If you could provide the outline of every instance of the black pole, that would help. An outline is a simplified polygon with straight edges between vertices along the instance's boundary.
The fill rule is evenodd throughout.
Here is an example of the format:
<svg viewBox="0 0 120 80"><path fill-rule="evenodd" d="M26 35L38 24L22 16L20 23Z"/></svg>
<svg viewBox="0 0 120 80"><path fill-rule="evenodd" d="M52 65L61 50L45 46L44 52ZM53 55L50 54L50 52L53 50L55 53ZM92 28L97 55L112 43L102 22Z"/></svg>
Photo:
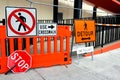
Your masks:
<svg viewBox="0 0 120 80"><path fill-rule="evenodd" d="M58 21L58 0L53 0L53 6L54 4L53 9L53 22L57 23Z"/></svg>
<svg viewBox="0 0 120 80"><path fill-rule="evenodd" d="M96 19L97 13L97 8L95 7L93 7L93 19Z"/></svg>
<svg viewBox="0 0 120 80"><path fill-rule="evenodd" d="M94 6L93 9L93 17L92 17L95 21L96 23L97 11L97 7ZM93 44L94 46L94 41ZM96 27L97 27L97 26L96 25Z"/></svg>
<svg viewBox="0 0 120 80"><path fill-rule="evenodd" d="M74 19L77 19L82 18L82 1L84 0L74 0L74 9L75 7L74 12Z"/></svg>
<svg viewBox="0 0 120 80"><path fill-rule="evenodd" d="M102 26L102 38L101 43L101 47L103 47L103 46L104 42L103 44L104 38L104 26Z"/></svg>
<svg viewBox="0 0 120 80"><path fill-rule="evenodd" d="M102 35L101 46L103 49L104 41L104 26L102 26ZM101 48L101 54L103 52Z"/></svg>
<svg viewBox="0 0 120 80"><path fill-rule="evenodd" d="M73 17L74 19L79 19L82 18L82 0L74 0L74 7L75 9L74 9L74 14ZM71 53L70 53L70 57L72 56L73 43L74 43L74 35L75 35L74 28L73 29L72 31ZM73 26L74 27L74 26Z"/></svg>

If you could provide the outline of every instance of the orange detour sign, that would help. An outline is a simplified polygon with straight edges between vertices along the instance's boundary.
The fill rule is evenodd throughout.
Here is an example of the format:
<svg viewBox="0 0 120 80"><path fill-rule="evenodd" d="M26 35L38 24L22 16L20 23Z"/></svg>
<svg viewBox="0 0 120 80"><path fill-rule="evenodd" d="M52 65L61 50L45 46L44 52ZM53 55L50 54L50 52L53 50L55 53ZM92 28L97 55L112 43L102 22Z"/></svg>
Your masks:
<svg viewBox="0 0 120 80"><path fill-rule="evenodd" d="M95 41L95 32L96 34L95 29L95 21L93 20L76 20L74 21L75 27L74 25L75 29L75 42L77 43L90 42Z"/></svg>

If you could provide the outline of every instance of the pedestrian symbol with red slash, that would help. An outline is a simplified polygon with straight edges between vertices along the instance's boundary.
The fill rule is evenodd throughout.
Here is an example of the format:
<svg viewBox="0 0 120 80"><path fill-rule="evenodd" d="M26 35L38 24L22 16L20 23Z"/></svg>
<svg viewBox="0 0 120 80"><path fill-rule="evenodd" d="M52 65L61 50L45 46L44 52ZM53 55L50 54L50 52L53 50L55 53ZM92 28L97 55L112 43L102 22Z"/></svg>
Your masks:
<svg viewBox="0 0 120 80"><path fill-rule="evenodd" d="M36 14L36 9L34 8L26 8L12 7L6 7L6 20L7 24L6 22L7 26L6 24L7 29L6 27L7 31L7 35L8 37L21 36L35 36L36 34L36 19L37 21Z"/></svg>

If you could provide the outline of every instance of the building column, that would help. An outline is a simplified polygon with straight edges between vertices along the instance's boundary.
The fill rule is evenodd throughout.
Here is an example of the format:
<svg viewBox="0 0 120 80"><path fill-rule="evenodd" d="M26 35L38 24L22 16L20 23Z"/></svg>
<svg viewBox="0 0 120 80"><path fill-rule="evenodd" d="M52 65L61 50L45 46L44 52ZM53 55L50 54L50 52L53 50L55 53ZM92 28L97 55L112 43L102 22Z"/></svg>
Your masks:
<svg viewBox="0 0 120 80"><path fill-rule="evenodd" d="M57 23L58 21L58 0L53 0L53 6L54 4L53 9L53 22Z"/></svg>
<svg viewBox="0 0 120 80"><path fill-rule="evenodd" d="M76 19L82 18L82 4L83 0L74 0L74 14L73 18Z"/></svg>

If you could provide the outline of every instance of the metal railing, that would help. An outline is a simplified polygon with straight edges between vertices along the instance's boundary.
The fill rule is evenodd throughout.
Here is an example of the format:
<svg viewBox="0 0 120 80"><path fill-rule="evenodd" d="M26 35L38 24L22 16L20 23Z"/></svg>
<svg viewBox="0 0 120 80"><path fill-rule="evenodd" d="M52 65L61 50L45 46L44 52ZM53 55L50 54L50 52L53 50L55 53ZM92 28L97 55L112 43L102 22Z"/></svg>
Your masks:
<svg viewBox="0 0 120 80"><path fill-rule="evenodd" d="M99 46L103 47L103 45L108 44L115 41L120 39L120 26L104 26L104 27L101 25L96 25L96 40L97 41L93 42L94 47L99 47ZM120 16L99 16L101 17L96 17L95 21L96 23L107 24L120 24L119 19L120 21ZM66 19L62 20L58 20L58 24L63 25L71 25L72 26L72 30L73 30L74 24L74 19ZM38 20L38 23L51 23L54 21L52 20ZM89 20L94 19L92 17L86 17L88 18L83 18L81 19ZM88 46L93 44L88 43Z"/></svg>
<svg viewBox="0 0 120 80"><path fill-rule="evenodd" d="M96 25L96 40L97 41L93 42L94 47L97 47L101 46L101 48L104 44L108 44L115 41L120 39L120 26L104 26L104 27L101 25ZM96 17L95 21L96 23L107 24L120 24L119 20L120 22L120 16L99 16L101 17ZM58 25L70 25L71 26L71 30L75 29L74 28L74 19L65 19L63 20L58 20ZM38 23L53 23L53 20L38 20ZM92 17L86 17L88 18L83 18L81 19L89 20L94 19ZM3 23L1 24L5 25L5 19L2 19L4 20L0 21L0 23ZM88 43L87 46L92 45L91 43ZM32 40L31 41L32 43Z"/></svg>

